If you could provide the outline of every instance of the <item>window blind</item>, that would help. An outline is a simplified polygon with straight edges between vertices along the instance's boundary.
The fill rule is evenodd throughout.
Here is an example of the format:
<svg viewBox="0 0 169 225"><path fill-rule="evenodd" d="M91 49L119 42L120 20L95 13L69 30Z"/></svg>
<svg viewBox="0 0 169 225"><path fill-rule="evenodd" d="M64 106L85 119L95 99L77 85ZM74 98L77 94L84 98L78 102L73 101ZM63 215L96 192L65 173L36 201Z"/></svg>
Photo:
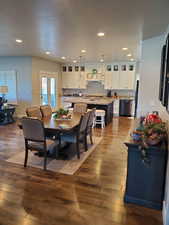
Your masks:
<svg viewBox="0 0 169 225"><path fill-rule="evenodd" d="M7 99L9 103L17 103L17 88L16 75L16 71L0 71L0 86L8 86L8 92L5 96L6 100ZM1 92L0 95L2 96Z"/></svg>

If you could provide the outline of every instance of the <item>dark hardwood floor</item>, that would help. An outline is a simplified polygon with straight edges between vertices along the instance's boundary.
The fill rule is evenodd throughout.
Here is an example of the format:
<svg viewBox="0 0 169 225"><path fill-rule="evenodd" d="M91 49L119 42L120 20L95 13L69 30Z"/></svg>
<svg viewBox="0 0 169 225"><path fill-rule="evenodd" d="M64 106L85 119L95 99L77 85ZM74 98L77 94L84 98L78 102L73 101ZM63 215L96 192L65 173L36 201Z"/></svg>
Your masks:
<svg viewBox="0 0 169 225"><path fill-rule="evenodd" d="M19 165L3 161L16 152L20 151L24 148L22 134L15 124L0 127L0 225L162 225L161 212L130 204L124 204L123 199L125 186L126 168L126 157L127 159L126 149L123 143L134 120L127 118L114 118L113 123L107 126L104 130L96 129L95 134L104 136L103 140L97 148L83 164L76 174L72 176L54 173L49 171L45 172L40 169L28 167L26 169Z"/></svg>

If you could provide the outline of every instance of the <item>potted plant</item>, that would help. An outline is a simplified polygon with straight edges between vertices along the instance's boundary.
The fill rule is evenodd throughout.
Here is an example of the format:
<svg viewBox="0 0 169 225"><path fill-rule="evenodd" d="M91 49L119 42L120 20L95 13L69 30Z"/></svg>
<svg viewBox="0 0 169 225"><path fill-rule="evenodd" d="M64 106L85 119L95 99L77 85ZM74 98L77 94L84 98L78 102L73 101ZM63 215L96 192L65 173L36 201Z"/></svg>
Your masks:
<svg viewBox="0 0 169 225"><path fill-rule="evenodd" d="M69 110L66 110L62 108L58 109L60 110L57 110L53 116L54 119L71 119L71 115L69 114Z"/></svg>

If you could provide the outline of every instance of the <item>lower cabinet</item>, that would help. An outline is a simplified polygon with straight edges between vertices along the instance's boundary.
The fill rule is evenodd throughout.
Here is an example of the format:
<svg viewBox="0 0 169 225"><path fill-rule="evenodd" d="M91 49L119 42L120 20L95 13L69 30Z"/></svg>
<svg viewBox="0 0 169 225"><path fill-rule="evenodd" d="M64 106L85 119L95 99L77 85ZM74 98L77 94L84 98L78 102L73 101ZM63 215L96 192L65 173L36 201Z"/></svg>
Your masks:
<svg viewBox="0 0 169 225"><path fill-rule="evenodd" d="M149 147L147 150L147 157L149 161L148 163L143 162L143 156L141 155L141 151L138 144L125 143L128 148L127 151L128 151L127 172L126 187L124 199L125 203L132 203L146 207L155 209L160 210L162 209L164 194L165 179L166 175L167 155L167 147L164 145L156 147Z"/></svg>

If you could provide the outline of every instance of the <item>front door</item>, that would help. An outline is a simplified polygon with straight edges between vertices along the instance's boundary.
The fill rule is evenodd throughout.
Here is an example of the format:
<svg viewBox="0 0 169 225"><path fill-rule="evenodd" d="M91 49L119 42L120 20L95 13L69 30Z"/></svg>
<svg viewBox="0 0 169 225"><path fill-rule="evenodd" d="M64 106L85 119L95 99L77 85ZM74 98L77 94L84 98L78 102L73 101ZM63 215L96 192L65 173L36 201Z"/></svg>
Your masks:
<svg viewBox="0 0 169 225"><path fill-rule="evenodd" d="M57 104L57 99L56 82L56 77L51 75L46 74L48 75L43 74L43 75L40 76L41 86L41 97L40 95L41 101L41 105L51 105L52 108L56 108Z"/></svg>

